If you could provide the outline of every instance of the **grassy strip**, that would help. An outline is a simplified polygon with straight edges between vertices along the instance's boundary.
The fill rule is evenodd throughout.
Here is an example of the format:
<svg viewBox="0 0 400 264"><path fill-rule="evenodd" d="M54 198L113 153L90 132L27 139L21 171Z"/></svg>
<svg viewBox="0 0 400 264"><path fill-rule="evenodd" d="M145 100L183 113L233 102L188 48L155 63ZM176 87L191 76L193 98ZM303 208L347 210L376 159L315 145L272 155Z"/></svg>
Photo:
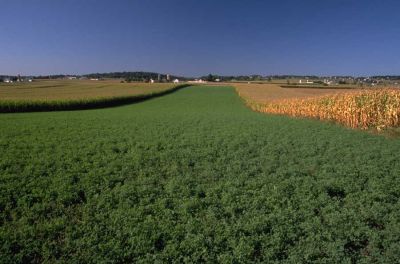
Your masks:
<svg viewBox="0 0 400 264"><path fill-rule="evenodd" d="M388 127L398 127L400 124L400 91L393 89L384 89L380 90L369 90L357 92L323 96L315 98L297 99L289 99L268 103L258 103L249 99L245 99L247 105L255 111L267 113L288 115L295 117L304 117L315 118L321 120L325 120L334 121L340 124L353 128L359 128L363 129L374 128L380 129Z"/></svg>
<svg viewBox="0 0 400 264"><path fill-rule="evenodd" d="M77 110L95 109L102 108L111 107L129 104L146 100L152 98L162 96L176 91L182 88L189 86L188 84L184 84L173 87L170 89L162 91L130 96L122 96L84 99L62 100L48 100L50 101L42 100L8 100L0 101L0 113L34 112L54 111Z"/></svg>

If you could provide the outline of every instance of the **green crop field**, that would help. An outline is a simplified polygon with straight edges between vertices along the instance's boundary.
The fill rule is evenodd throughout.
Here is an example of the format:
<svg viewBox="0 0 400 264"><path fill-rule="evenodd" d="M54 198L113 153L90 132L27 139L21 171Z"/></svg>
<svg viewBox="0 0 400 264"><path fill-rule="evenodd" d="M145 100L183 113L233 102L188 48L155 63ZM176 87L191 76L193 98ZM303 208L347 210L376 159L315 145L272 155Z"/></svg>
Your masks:
<svg viewBox="0 0 400 264"><path fill-rule="evenodd" d="M261 114L250 111L231 87L189 87L169 95L134 104L114 108L67 112L0 114L0 263L41 262L80 263L199 263L247 263L252 262L283 263L396 263L400 255L400 141L344 128L330 123Z"/></svg>

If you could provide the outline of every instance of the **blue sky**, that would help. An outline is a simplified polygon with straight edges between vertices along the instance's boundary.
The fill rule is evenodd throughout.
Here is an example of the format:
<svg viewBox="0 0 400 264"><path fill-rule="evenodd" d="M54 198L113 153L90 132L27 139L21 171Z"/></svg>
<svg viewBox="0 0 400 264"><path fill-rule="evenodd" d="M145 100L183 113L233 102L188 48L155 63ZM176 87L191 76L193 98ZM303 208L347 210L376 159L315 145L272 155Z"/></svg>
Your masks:
<svg viewBox="0 0 400 264"><path fill-rule="evenodd" d="M190 76L196 76L212 73L229 75L244 74L263 74L369 75L380 74L400 74L400 15L400 1L388 0L281 0L277 1L245 0L116 0L112 1L100 0L0 0L0 74L79 74L95 72L128 71L152 71Z"/></svg>

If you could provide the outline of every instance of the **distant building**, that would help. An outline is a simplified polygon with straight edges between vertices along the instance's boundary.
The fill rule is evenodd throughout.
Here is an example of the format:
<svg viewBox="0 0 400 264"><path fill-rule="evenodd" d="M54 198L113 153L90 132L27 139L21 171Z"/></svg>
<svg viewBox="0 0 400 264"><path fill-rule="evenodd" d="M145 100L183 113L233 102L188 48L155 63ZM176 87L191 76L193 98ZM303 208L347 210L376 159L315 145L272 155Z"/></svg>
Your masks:
<svg viewBox="0 0 400 264"><path fill-rule="evenodd" d="M174 79L173 82L174 83L179 83L179 80L178 79Z"/></svg>
<svg viewBox="0 0 400 264"><path fill-rule="evenodd" d="M196 79L192 81L187 81L190 83L205 83L207 82L201 79Z"/></svg>

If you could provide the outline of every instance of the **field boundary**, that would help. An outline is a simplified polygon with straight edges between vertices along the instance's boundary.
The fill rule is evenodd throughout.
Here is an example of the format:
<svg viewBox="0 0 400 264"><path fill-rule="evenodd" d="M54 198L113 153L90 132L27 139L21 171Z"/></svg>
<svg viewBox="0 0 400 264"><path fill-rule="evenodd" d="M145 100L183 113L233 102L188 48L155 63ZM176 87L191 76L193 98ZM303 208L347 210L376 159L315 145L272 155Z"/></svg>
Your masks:
<svg viewBox="0 0 400 264"><path fill-rule="evenodd" d="M172 93L186 87L193 86L193 84L182 84L163 91L149 93L129 96L106 97L89 99L54 100L48 100L50 101L42 100L33 101L25 100L8 100L0 101L0 113L11 113L34 112L64 111L82 110L97 109L120 106L140 102Z"/></svg>
<svg viewBox="0 0 400 264"><path fill-rule="evenodd" d="M251 110L255 112L261 112L261 109L263 104L256 101L241 94L238 88L234 86L231 87L234 88L234 89L237 95L242 101L245 105L247 107Z"/></svg>
<svg viewBox="0 0 400 264"><path fill-rule="evenodd" d="M322 85L315 86L297 85L278 85L282 88L292 88L297 89L295 88L300 88L305 89L303 88L312 89L338 89L336 90L345 89L359 89L362 87L358 87L340 86L320 86Z"/></svg>

